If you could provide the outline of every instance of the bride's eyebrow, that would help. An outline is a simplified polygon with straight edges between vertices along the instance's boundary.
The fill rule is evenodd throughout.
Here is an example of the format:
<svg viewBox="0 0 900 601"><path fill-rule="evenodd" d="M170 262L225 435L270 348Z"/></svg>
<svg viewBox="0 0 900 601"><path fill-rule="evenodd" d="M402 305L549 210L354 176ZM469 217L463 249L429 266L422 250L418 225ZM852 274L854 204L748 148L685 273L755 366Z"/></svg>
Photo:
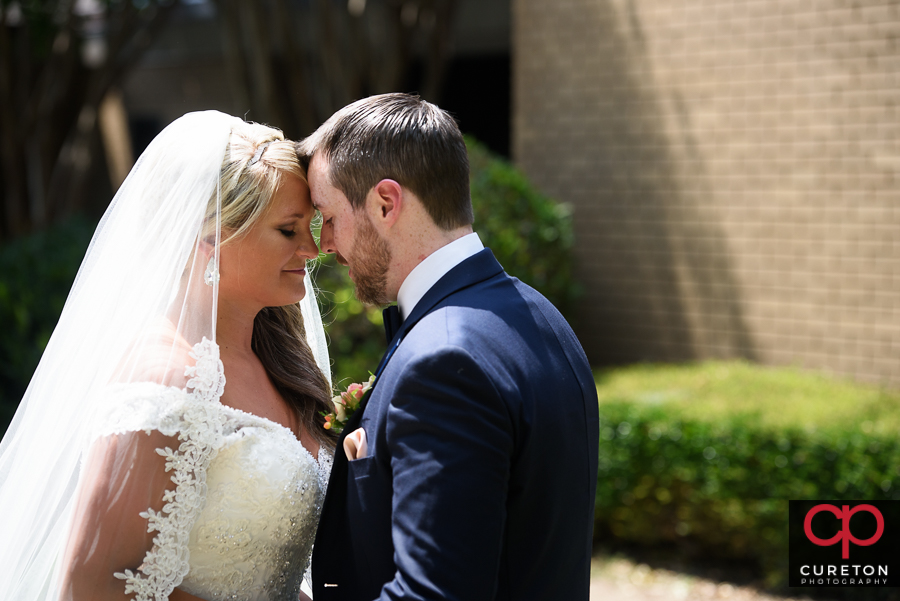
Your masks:
<svg viewBox="0 0 900 601"><path fill-rule="evenodd" d="M291 214L282 216L282 217L278 220L283 221L291 219L303 219L306 215L303 213L298 213L296 212Z"/></svg>

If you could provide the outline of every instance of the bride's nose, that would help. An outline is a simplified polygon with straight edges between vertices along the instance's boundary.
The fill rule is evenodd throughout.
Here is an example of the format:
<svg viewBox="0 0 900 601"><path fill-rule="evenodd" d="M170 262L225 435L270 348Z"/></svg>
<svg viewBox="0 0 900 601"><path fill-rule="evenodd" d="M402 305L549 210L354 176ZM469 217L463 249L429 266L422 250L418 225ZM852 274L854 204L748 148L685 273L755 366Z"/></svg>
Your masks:
<svg viewBox="0 0 900 601"><path fill-rule="evenodd" d="M295 252L298 257L305 258L310 260L318 258L319 250L313 237L311 232L307 232L303 237Z"/></svg>

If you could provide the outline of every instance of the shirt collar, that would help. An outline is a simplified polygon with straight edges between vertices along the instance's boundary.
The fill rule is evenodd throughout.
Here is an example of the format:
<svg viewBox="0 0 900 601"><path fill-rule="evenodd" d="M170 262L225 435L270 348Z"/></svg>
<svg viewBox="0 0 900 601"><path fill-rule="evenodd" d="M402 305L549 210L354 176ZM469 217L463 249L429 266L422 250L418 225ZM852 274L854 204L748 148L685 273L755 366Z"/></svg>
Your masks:
<svg viewBox="0 0 900 601"><path fill-rule="evenodd" d="M440 248L427 257L413 269L403 282L398 292L398 304L401 317L405 319L412 311L425 294L447 273L457 265L485 248L477 234L473 232L458 239Z"/></svg>

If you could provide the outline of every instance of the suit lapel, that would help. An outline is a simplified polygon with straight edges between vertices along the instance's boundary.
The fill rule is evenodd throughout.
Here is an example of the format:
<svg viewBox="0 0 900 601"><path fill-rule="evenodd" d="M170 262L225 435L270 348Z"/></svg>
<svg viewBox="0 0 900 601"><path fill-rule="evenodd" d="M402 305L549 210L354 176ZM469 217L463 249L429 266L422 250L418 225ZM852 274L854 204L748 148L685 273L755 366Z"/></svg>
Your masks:
<svg viewBox="0 0 900 601"><path fill-rule="evenodd" d="M376 380L361 403L360 407L348 421L343 431L344 435L358 427L365 408L378 383L382 373L408 331L410 330L438 304L452 294L502 273L503 269L494 256L490 249L486 248L466 259L446 273L422 298L416 305L411 313L396 330L387 350L383 356L375 373Z"/></svg>
<svg viewBox="0 0 900 601"><path fill-rule="evenodd" d="M364 410L378 383L382 373L406 334L410 330L438 304L452 294L503 273L503 268L497 261L490 249L485 248L454 267L437 282L421 299L396 331L375 373L376 380L362 401L358 410L350 417L343 430L337 448L341 449L344 437L358 427Z"/></svg>
<svg viewBox="0 0 900 601"><path fill-rule="evenodd" d="M457 265L445 274L421 299L407 318L403 321L392 342L396 342L398 338L402 338L415 324L429 313L442 301L452 294L491 278L503 272L503 268L498 263L490 249L485 248Z"/></svg>

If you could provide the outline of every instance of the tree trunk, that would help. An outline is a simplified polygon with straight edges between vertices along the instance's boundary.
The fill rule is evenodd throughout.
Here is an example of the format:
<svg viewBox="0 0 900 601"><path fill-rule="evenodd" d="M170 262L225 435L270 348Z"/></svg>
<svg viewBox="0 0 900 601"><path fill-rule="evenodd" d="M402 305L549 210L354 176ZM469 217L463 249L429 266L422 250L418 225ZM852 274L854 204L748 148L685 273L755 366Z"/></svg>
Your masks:
<svg viewBox="0 0 900 601"><path fill-rule="evenodd" d="M104 15L108 42L106 62L93 70L82 63L80 52L83 17L76 14L74 1L41 3L46 15L23 11L22 21L14 25L8 22L5 9L0 24L0 48L2 55L0 78L0 148L2 159L3 186L0 191L4 211L0 217L0 240L24 234L77 211L84 203L90 170L100 149L97 116L100 105L110 89L133 67L159 33L175 5L160 6L152 2L140 11L129 1L108 7ZM63 21L57 24L54 15L64 15Z"/></svg>
<svg viewBox="0 0 900 601"><path fill-rule="evenodd" d="M133 166L134 160L131 140L128 127L127 114L121 92L114 88L106 96L101 104L99 116L100 131L112 190L116 191L123 182Z"/></svg>

